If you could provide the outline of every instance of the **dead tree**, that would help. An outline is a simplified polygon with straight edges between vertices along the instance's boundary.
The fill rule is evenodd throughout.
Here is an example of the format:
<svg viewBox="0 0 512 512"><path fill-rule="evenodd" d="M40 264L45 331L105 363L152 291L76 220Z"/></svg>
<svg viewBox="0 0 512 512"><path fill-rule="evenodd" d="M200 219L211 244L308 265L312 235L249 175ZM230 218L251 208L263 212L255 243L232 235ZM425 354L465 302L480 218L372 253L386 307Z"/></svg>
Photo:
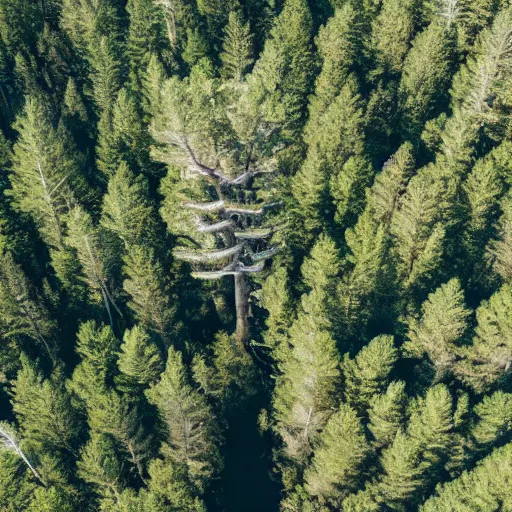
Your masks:
<svg viewBox="0 0 512 512"><path fill-rule="evenodd" d="M192 276L201 279L219 279L225 276L234 276L236 312L236 336L242 341L247 342L249 337L249 299L250 289L247 279L248 275L262 271L266 260L272 257L278 249L268 244L274 229L264 225L264 216L268 210L277 206L275 202L269 203L257 202L252 200L256 195L254 191L254 181L258 175L272 172L271 169L257 169L249 163L235 177L229 177L219 169L209 167L200 162L186 139L182 137L174 142L185 154L188 162L186 175L191 179L201 177L209 182L217 197L214 201L205 202L183 201L182 206L194 213L195 228L198 233L213 235L217 248L211 249L189 248L176 248L173 253L176 258L190 263L193 269Z"/></svg>

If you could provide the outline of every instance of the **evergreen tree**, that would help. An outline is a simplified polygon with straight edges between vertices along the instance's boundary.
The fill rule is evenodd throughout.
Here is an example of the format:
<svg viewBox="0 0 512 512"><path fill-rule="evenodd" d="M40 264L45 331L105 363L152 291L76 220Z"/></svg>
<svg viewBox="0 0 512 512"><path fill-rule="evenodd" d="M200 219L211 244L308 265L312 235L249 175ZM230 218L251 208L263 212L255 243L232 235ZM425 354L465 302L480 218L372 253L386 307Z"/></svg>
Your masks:
<svg viewBox="0 0 512 512"><path fill-rule="evenodd" d="M470 432L471 439L474 444L472 448L479 456L489 453L493 448L502 443L502 441L508 439L512 429L512 394L499 391L487 396L473 408L477 418Z"/></svg>
<svg viewBox="0 0 512 512"><path fill-rule="evenodd" d="M71 405L70 397L64 387L61 371L56 370L50 379L45 380L34 364L25 357L22 360L22 366L13 385L13 395L12 402L13 410L20 425L20 433L26 446L29 446L39 454L46 452L53 454L65 452L73 454L76 448L76 442L80 432L80 426Z"/></svg>
<svg viewBox="0 0 512 512"><path fill-rule="evenodd" d="M321 71L316 80L314 92L309 101L309 117L304 132L306 140L315 140L315 131L321 127L322 115L339 94L351 71L357 63L358 53L361 49L358 35L362 27L357 13L352 3L344 3L327 22L325 26L320 27L316 42L317 50L322 63Z"/></svg>
<svg viewBox="0 0 512 512"><path fill-rule="evenodd" d="M159 382L151 386L146 392L149 401L157 407L161 419L165 430L165 441L162 447L162 453L176 462L185 464L191 481L201 490L207 486L208 482L217 472L222 464L217 444L219 440L218 428L215 423L215 418L204 396L197 391L189 384L181 354L170 347L166 368Z"/></svg>
<svg viewBox="0 0 512 512"><path fill-rule="evenodd" d="M78 259L82 267L84 281L89 287L93 300L103 302L111 324L113 326L112 306L122 318L122 314L116 303L110 289L109 279L112 275L112 261L113 255L109 252L115 250L114 245L99 228L94 225L90 215L80 206L76 206L70 213L68 218L69 230L67 242L76 251Z"/></svg>
<svg viewBox="0 0 512 512"><path fill-rule="evenodd" d="M157 348L150 338L137 324L134 328L125 331L118 362L118 366L120 374L116 379L118 387L130 389L137 389L138 386L147 386L155 381L162 371L163 367L161 356Z"/></svg>
<svg viewBox="0 0 512 512"><path fill-rule="evenodd" d="M409 323L408 339L403 347L405 354L413 356L420 357L426 354L435 368L436 380L441 379L446 371L450 371L458 355L460 343L468 326L468 318L471 312L464 306L464 296L458 280L454 278L433 292L423 304L421 308L421 319L410 318Z"/></svg>
<svg viewBox="0 0 512 512"><path fill-rule="evenodd" d="M464 349L461 360L457 362L455 369L456 374L464 381L473 387L476 391L481 392L501 378L509 371L512 359L512 352L510 314L510 310L512 306L512 291L508 285L504 285L486 301L479 306L476 311L477 324L472 344Z"/></svg>
<svg viewBox="0 0 512 512"><path fill-rule="evenodd" d="M103 393L113 381L116 370L116 360L119 347L119 342L114 335L110 326L98 326L95 322L90 320L80 325L77 336L76 352L80 355L81 361L75 369L70 384L70 389L80 398L82 407L93 395Z"/></svg>
<svg viewBox="0 0 512 512"><path fill-rule="evenodd" d="M330 323L323 313L322 293L315 290L302 297L300 311L289 332L289 339L291 346L283 355L279 368L281 374L277 379L273 405L277 431L283 440L285 456L302 464L311 451L311 440L325 425L336 403L336 388L339 382L339 357L334 341L329 332Z"/></svg>
<svg viewBox="0 0 512 512"><path fill-rule="evenodd" d="M318 234L325 223L334 216L329 188L329 181L333 184L336 196L346 200L340 192L340 183L349 182L349 186L356 181L360 195L372 174L368 170L368 165L363 161L361 165L354 167L347 163L350 157L361 154L363 150L362 115L361 103L354 77L346 81L340 92L323 114L321 127L308 142L308 154L300 170L294 178L292 191L297 202L297 209L306 231L312 239ZM358 214L357 204L353 207Z"/></svg>
<svg viewBox="0 0 512 512"><path fill-rule="evenodd" d="M126 278L123 284L123 289L129 297L127 305L138 322L147 330L157 333L165 343L169 344L176 327L172 324L177 309L171 301L173 297L165 271L161 264L156 258L154 251L146 246L130 246L126 252L124 271Z"/></svg>
<svg viewBox="0 0 512 512"><path fill-rule="evenodd" d="M510 258L512 242L510 224L512 216L512 199L508 193L502 201L501 207L503 212L498 223L498 232L493 240L490 241L487 248L487 258L494 271L504 282L509 283L512 275L512 267Z"/></svg>
<svg viewBox="0 0 512 512"><path fill-rule="evenodd" d="M240 11L230 11L228 22L224 30L224 36L223 51L221 55L223 66L222 73L225 78L242 81L246 70L253 62L253 45L249 22L245 24Z"/></svg>
<svg viewBox="0 0 512 512"><path fill-rule="evenodd" d="M1 254L0 263L0 297L2 304L0 312L0 323L2 335L17 355L25 348L24 338L34 341L42 346L43 352L52 359L55 357L56 349L54 336L56 326L47 308L41 298L36 292L20 266L16 264L11 253ZM6 363L5 368L10 366Z"/></svg>
<svg viewBox="0 0 512 512"><path fill-rule="evenodd" d="M426 501L424 505L420 508L421 512L446 512L456 510L474 510L494 512L508 508L511 498L509 482L510 472L510 461L512 446L510 443L497 449L470 472L465 472L458 478L439 487L434 495Z"/></svg>
<svg viewBox="0 0 512 512"><path fill-rule="evenodd" d="M344 404L340 408L329 420L320 436L320 443L316 450L310 467L305 472L306 489L314 496L318 496L321 501L326 501L335 506L352 490L358 487L357 478L369 450L361 422L354 409Z"/></svg>
<svg viewBox="0 0 512 512"><path fill-rule="evenodd" d="M20 136L14 148L13 163L11 179L12 189L8 192L13 198L14 205L22 211L30 214L40 231L44 239L50 246L58 248L62 247L65 232L63 215L73 203L75 194L79 195L85 193L85 184L77 166L75 155L69 145L53 127L49 116L39 98L27 98L24 113L17 121L17 126Z"/></svg>
<svg viewBox="0 0 512 512"><path fill-rule="evenodd" d="M264 342L266 346L270 348L273 359L279 360L282 346L285 352L288 345L288 330L292 322L293 316L293 307L289 287L289 281L285 267L280 266L272 272L263 283L261 293L261 306L269 313L265 323L267 328L264 332Z"/></svg>
<svg viewBox="0 0 512 512"><path fill-rule="evenodd" d="M383 391L387 386L390 374L398 358L398 352L394 345L393 337L384 335L375 338L358 353L356 357L352 360L346 353L342 365L342 370L344 378L344 392L347 403L358 410L363 411L368 407L373 396Z"/></svg>
<svg viewBox="0 0 512 512"><path fill-rule="evenodd" d="M390 383L385 392L379 395L374 395L370 403L370 408L368 412L369 418L368 428L374 439L374 443L377 448L381 448L390 444L394 439L398 431L404 426L405 418L405 409L407 402L407 395L405 392L405 383L402 381L395 381Z"/></svg>
<svg viewBox="0 0 512 512"><path fill-rule="evenodd" d="M156 235L156 226L153 207L148 196L148 183L142 176L135 176L124 161L109 181L107 192L103 199L103 203L101 223L103 227L115 233L124 243L125 247L135 245L154 244Z"/></svg>
<svg viewBox="0 0 512 512"><path fill-rule="evenodd" d="M78 475L87 482L95 487L102 496L107 497L112 497L119 499L122 486L122 463L118 456L113 440L109 435L92 433L91 437L81 451L81 457L78 463Z"/></svg>
<svg viewBox="0 0 512 512"><path fill-rule="evenodd" d="M412 47L405 59L398 92L402 117L401 121L405 138L413 142L417 141L426 121L437 116L447 101L447 94L440 95L439 91L446 91L450 80L454 57L454 28L445 21L434 20L426 29L415 37L412 43Z"/></svg>

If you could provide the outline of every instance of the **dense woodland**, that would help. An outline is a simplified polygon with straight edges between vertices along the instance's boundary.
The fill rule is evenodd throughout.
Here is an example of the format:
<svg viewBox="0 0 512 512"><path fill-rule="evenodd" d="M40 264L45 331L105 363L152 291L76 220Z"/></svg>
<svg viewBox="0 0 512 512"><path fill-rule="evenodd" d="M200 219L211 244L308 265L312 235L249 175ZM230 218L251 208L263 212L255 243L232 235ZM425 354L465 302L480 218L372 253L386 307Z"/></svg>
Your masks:
<svg viewBox="0 0 512 512"><path fill-rule="evenodd" d="M512 7L504 0L0 0L0 511L5 512L242 512L246 511L319 512L512 512Z"/></svg>

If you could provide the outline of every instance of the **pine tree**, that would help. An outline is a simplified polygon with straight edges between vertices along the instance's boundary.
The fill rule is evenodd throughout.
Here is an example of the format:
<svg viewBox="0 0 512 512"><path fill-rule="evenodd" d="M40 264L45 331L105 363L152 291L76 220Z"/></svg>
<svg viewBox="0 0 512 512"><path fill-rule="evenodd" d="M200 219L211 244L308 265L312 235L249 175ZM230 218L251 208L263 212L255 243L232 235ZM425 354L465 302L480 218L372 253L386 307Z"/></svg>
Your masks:
<svg viewBox="0 0 512 512"><path fill-rule="evenodd" d="M34 492L31 502L27 509L27 512L72 512L76 510L77 502L76 498L70 493L55 487L47 488L37 488Z"/></svg>
<svg viewBox="0 0 512 512"><path fill-rule="evenodd" d="M369 450L361 422L354 409L343 403L340 408L329 420L320 436L319 444L315 451L311 465L305 473L306 488L311 495L318 496L321 502L326 501L335 507L352 490L358 487L358 476Z"/></svg>
<svg viewBox="0 0 512 512"><path fill-rule="evenodd" d="M176 308L171 299L174 298L164 269L151 248L146 246L133 246L128 248L125 258L124 272L126 277L122 287L129 298L127 305L136 319L144 329L157 333L165 343L169 344L175 331L172 322L175 316Z"/></svg>
<svg viewBox="0 0 512 512"><path fill-rule="evenodd" d="M398 358L398 352L394 345L393 336L382 335L375 338L356 355L356 358L350 359L347 353L342 363L342 370L344 378L344 389L345 399L348 404L360 411L365 411L368 407L373 396L383 391L387 387L391 371Z"/></svg>
<svg viewBox="0 0 512 512"><path fill-rule="evenodd" d="M409 356L420 357L426 354L434 366L436 375L435 380L441 379L446 371L450 371L457 358L460 344L467 329L470 312L464 305L464 295L458 279L454 278L444 284L431 294L421 307L421 319L411 318L409 322L408 340L403 346L404 353Z"/></svg>
<svg viewBox="0 0 512 512"><path fill-rule="evenodd" d="M190 479L200 490L205 488L210 480L217 472L222 464L217 444L219 440L215 418L204 396L197 391L189 384L181 354L170 347L166 368L159 382L149 388L146 392L149 401L156 406L165 429L166 440L162 447L162 451L164 455L171 458L178 463L184 463L187 467Z"/></svg>
<svg viewBox="0 0 512 512"><path fill-rule="evenodd" d="M224 36L223 51L221 54L221 59L223 64L222 73L225 78L242 81L247 68L253 63L253 39L248 21L245 24L240 11L230 11L229 16L228 23L224 29Z"/></svg>
<svg viewBox="0 0 512 512"><path fill-rule="evenodd" d="M477 325L472 345L468 346L462 353L462 357L455 367L455 373L464 381L473 387L477 392L481 392L507 374L510 368L512 359L512 326L510 320L510 313L512 306L512 290L509 285L503 285L498 291L494 293L488 301L483 301L476 311Z"/></svg>
<svg viewBox="0 0 512 512"><path fill-rule="evenodd" d="M381 448L390 444L394 439L398 431L404 427L405 419L405 409L407 402L407 395L405 392L405 383L402 381L395 381L390 383L385 392L379 395L374 395L370 403L370 407L368 411L369 419L368 428L372 435L374 440L374 444L377 448Z"/></svg>
<svg viewBox="0 0 512 512"><path fill-rule="evenodd" d="M117 362L120 374L116 379L118 387L124 389L135 390L140 386L145 387L154 382L163 370L163 364L160 353L154 343L142 328L137 325L130 330L126 329L123 339L125 341L121 344L119 358Z"/></svg>

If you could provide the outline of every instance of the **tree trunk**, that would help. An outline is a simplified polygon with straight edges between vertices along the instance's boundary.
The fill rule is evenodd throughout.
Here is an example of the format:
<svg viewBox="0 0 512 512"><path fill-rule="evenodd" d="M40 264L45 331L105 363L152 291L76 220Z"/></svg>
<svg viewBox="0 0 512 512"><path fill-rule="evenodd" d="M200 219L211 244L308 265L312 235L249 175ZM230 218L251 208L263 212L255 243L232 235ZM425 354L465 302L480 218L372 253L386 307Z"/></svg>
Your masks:
<svg viewBox="0 0 512 512"><path fill-rule="evenodd" d="M236 335L240 341L247 343L249 340L249 290L246 275L243 273L239 273L234 275L235 283L236 320Z"/></svg>

